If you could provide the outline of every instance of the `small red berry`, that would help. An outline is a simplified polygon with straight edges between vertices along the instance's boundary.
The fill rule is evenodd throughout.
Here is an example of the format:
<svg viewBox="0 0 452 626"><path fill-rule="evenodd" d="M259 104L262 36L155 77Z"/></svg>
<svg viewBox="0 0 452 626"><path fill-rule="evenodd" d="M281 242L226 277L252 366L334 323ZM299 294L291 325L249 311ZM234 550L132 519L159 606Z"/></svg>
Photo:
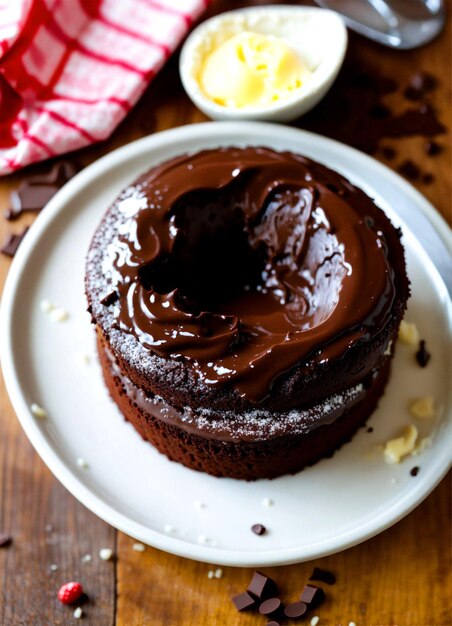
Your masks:
<svg viewBox="0 0 452 626"><path fill-rule="evenodd" d="M64 604L71 604L77 600L82 595L83 591L82 585L78 582L69 582L63 585L62 585L58 592L58 599Z"/></svg>

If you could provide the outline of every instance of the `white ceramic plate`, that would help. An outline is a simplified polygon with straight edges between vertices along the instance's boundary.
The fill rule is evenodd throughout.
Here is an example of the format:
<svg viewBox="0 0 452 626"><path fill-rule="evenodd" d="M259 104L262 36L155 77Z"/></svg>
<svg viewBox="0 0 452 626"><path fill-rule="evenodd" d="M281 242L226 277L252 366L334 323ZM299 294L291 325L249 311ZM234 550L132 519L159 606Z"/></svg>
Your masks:
<svg viewBox="0 0 452 626"><path fill-rule="evenodd" d="M413 291L407 318L416 322L434 357L424 370L415 363L412 348L399 344L388 391L370 422L375 431L369 435L364 429L332 457L296 475L251 483L210 477L172 463L141 440L132 427L124 422L105 390L95 355L94 334L86 308L83 286L84 258L92 235L102 215L121 188L149 166L178 153L222 145L263 145L300 152L335 168L372 194L397 225L397 199L410 200L412 208L442 223L426 200L395 174L372 159L346 146L309 133L275 125L225 122L184 127L151 136L118 149L82 171L59 192L38 217L13 261L4 293L1 316L2 367L13 405L30 440L49 468L76 498L107 522L138 539L169 552L212 563L242 566L274 565L307 560L347 548L389 527L422 501L444 475L450 463L451 437L449 374L450 303L442 280L421 245L402 224ZM432 434L433 444L421 454L394 467L385 463L380 454L368 455L372 448L392 437L410 420L405 406L410 398L432 393L439 407L437 419L419 424L421 435ZM70 312L68 321L56 323L39 306L45 298ZM49 412L46 421L35 418L28 408L35 401ZM257 521L267 526L269 533L258 538L249 529ZM80 363L80 352L91 357L89 365ZM77 463L78 457L86 460L90 467L84 470ZM410 468L420 465L418 477L410 477ZM271 508L263 504L265 497L273 501ZM204 509L196 506L197 500L205 504Z"/></svg>

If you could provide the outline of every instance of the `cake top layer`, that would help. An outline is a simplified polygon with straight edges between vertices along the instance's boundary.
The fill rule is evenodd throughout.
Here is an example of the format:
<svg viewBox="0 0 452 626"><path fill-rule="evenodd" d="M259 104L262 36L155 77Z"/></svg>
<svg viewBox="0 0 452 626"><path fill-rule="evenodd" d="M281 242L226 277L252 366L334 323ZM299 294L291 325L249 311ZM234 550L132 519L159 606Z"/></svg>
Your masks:
<svg viewBox="0 0 452 626"><path fill-rule="evenodd" d="M202 382L214 386L231 385L242 395L255 402L264 399L276 377L301 362L309 360L318 363L341 356L358 341L366 341L388 323L396 291L392 255L401 251L398 232L372 200L340 175L300 155L263 148L222 148L174 158L152 169L125 190L110 209L91 248L103 247L98 268L102 288L87 290L95 320L134 338L143 348L159 356L187 362ZM110 290L112 298L102 298Z"/></svg>

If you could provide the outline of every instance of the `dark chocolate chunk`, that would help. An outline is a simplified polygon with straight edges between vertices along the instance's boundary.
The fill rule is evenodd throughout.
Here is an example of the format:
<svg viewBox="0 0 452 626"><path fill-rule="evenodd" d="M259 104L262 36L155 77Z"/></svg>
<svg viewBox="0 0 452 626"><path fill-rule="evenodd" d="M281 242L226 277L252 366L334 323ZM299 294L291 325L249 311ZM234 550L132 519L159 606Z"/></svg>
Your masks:
<svg viewBox="0 0 452 626"><path fill-rule="evenodd" d="M77 171L74 165L68 162L63 161L53 166L49 173L34 176L29 178L22 183L17 190L13 191L10 196L10 206L5 215L6 219L11 220L17 219L24 211L39 212L55 194Z"/></svg>
<svg viewBox="0 0 452 626"><path fill-rule="evenodd" d="M113 303L117 301L119 297L118 293L114 290L112 290L101 297L100 302L102 304L106 306L108 306Z"/></svg>
<svg viewBox="0 0 452 626"><path fill-rule="evenodd" d="M234 597L233 596L232 601L238 611L243 611L248 610L256 606L256 601L248 592L244 592Z"/></svg>
<svg viewBox="0 0 452 626"><path fill-rule="evenodd" d="M10 198L10 208L6 216L8 220L13 220L19 217L24 211L39 212L55 194L59 187L52 185L30 185L24 182L17 190L12 192Z"/></svg>
<svg viewBox="0 0 452 626"><path fill-rule="evenodd" d="M396 156L396 150L393 148L389 146L383 146L381 150L382 155L386 158L386 159L391 160Z"/></svg>
<svg viewBox="0 0 452 626"><path fill-rule="evenodd" d="M277 586L274 580L257 571L253 575L253 576L247 589L247 591L258 599L263 600L272 596L275 596L277 592Z"/></svg>
<svg viewBox="0 0 452 626"><path fill-rule="evenodd" d="M9 535L5 533L0 533L0 548L8 547L12 542L12 537Z"/></svg>
<svg viewBox="0 0 452 626"><path fill-rule="evenodd" d="M306 613L307 609L307 605L301 601L297 601L299 602L294 602L287 605L284 609L284 615L289 618L296 619L300 618Z"/></svg>
<svg viewBox="0 0 452 626"><path fill-rule="evenodd" d="M322 588L312 585L305 585L305 586L300 596L300 600L306 604L310 605L310 608L317 606L322 602L325 597L325 594Z"/></svg>
<svg viewBox="0 0 452 626"><path fill-rule="evenodd" d="M418 475L420 468L417 466L416 466L412 468L410 472L410 475L414 477Z"/></svg>
<svg viewBox="0 0 452 626"><path fill-rule="evenodd" d="M432 140L428 140L424 145L424 149L425 153L431 156L434 156L438 154L442 151L442 146L436 142Z"/></svg>
<svg viewBox="0 0 452 626"><path fill-rule="evenodd" d="M251 528L252 532L260 536L266 533L266 528L264 525L257 523L259 524L254 524Z"/></svg>
<svg viewBox="0 0 452 626"><path fill-rule="evenodd" d="M266 616L270 616L270 617L279 615L281 613L283 606L281 601L278 597L274 597L266 600L260 604L259 609L259 613Z"/></svg>
<svg viewBox="0 0 452 626"><path fill-rule="evenodd" d="M415 180L415 179L419 178L420 172L419 168L411 159L407 159L398 167L398 171L402 174L407 178L411 180Z"/></svg>
<svg viewBox="0 0 452 626"><path fill-rule="evenodd" d="M5 255L10 257L14 257L15 253L16 253L18 248L23 240L28 230L28 226L19 234L9 234L4 244L0 251Z"/></svg>
<svg viewBox="0 0 452 626"><path fill-rule="evenodd" d="M426 341L424 340L420 340L418 352L417 350L416 355L416 360L420 366L421 367L423 368L427 366L431 358L431 354L429 352L426 348Z"/></svg>
<svg viewBox="0 0 452 626"><path fill-rule="evenodd" d="M309 579L310 580L325 582L327 584L332 585L336 583L336 578L334 574L328 571L315 567Z"/></svg>
<svg viewBox="0 0 452 626"><path fill-rule="evenodd" d="M422 177L422 182L425 184L430 184L433 182L434 178L433 174L429 173L425 173Z"/></svg>

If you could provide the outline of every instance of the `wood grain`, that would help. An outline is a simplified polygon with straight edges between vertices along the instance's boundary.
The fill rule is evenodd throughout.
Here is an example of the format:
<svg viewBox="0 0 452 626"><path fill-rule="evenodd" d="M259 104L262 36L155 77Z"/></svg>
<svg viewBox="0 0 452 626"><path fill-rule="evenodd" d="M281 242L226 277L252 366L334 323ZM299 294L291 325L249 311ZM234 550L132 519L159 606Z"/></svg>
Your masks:
<svg viewBox="0 0 452 626"><path fill-rule="evenodd" d="M91 598L84 606L84 624L130 626L249 626L266 623L262 616L237 614L229 598L246 587L252 570L223 567L222 579L208 579L207 573L212 566L175 557L151 548L140 554L132 549L133 540L114 530L91 514L59 485L32 450L13 413L3 385L0 380L0 530L14 535L14 545L0 550L0 622L1 626L73 624L72 610L59 605L55 594L62 581L79 578ZM392 528L359 546L314 563L337 572L337 584L329 589L327 602L318 610L321 626L347 626L351 620L359 626L450 626L451 562L451 479L450 474L417 509ZM429 95L429 100L448 129L452 127L451 60L451 20L440 39L417 51L397 53L352 35L347 67L363 67L396 79L401 88L384 101L396 112L408 107L401 93L414 71L427 70L441 79L438 88ZM139 103L108 141L78 152L74 156L85 165L115 148L143 135L173 127L206 120L203 115L193 107L183 92L177 73L177 58L173 58L147 91ZM431 185L414 182L448 221L452 222L451 143L449 134L437 138L444 150L435 158L425 156L422 136L383 141L397 150L396 158L386 163L395 169L405 158L411 158L436 177ZM295 599L310 574L314 562L285 567L263 569L278 581L284 599ZM9 191L21 181L23 172L0 180L0 208L7 206ZM0 220L0 241L11 230L20 231L33 217L26 216L12 226ZM99 548L116 546L117 560L103 563L98 557ZM210 12L235 8L252 2L218 0ZM3 256L0 260L0 285L4 281L10 262ZM81 557L89 552L94 557L90 563L82 563ZM28 173L40 172L46 165L28 167ZM301 119L299 126L309 128L313 119ZM52 562L60 567L56 573L49 572ZM361 124L370 123L364 116Z"/></svg>

